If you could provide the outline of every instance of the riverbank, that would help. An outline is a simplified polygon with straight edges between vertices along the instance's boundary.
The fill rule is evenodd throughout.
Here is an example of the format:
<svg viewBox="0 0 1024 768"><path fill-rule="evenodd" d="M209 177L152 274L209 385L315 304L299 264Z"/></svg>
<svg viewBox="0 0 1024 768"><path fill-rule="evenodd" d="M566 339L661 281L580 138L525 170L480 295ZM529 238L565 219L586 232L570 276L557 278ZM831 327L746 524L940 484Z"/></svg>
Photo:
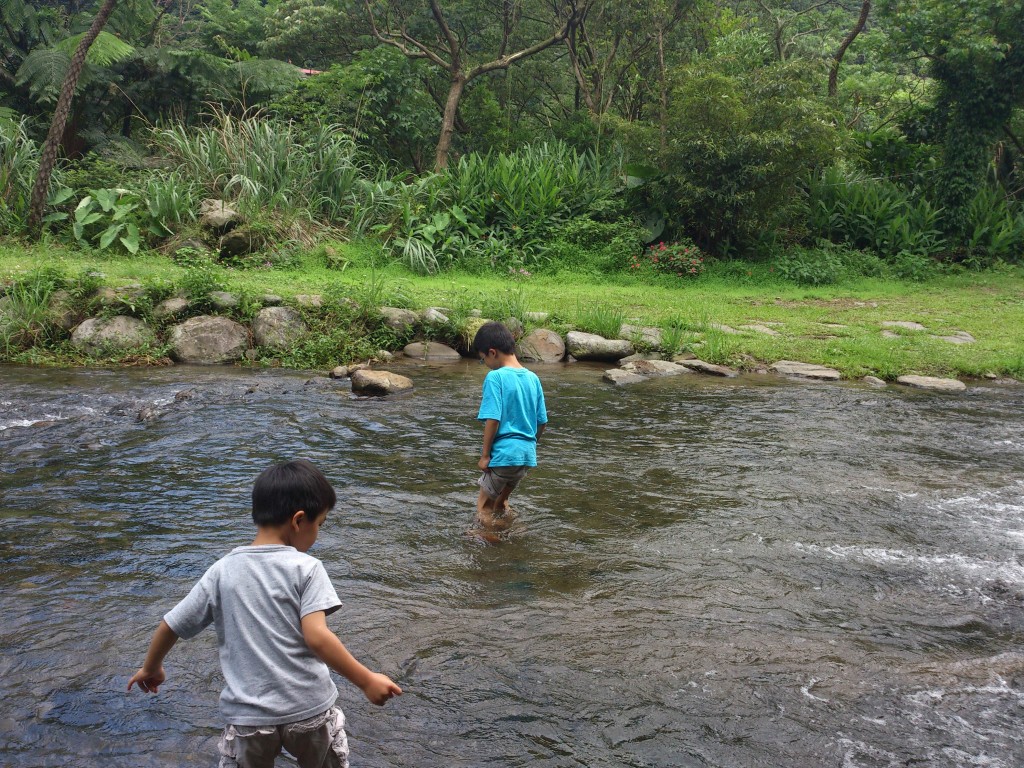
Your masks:
<svg viewBox="0 0 1024 768"><path fill-rule="evenodd" d="M70 250L54 244L30 247L0 243L0 284L11 286L44 268L67 288L80 313L125 314L148 319L160 301L180 293L194 297L192 314L209 311L209 294L220 290L234 295L239 303L221 311L240 320L253 318L268 294L301 311L311 329L308 340L283 352L249 355L248 364L322 369L370 355L382 347L397 347L411 339L368 320L376 307L446 308L454 326L477 310L485 317L522 319L527 328L544 326L563 333L575 329L611 336L620 324L660 330L664 344L714 363L749 370L784 359L830 366L849 378L873 375L889 381L906 374L964 377L1009 376L1024 380L1024 269L947 275L921 283L861 278L825 287L806 288L782 281L765 268L734 262L711 264L700 279L676 282L620 276L517 274L516 278L452 273L420 277L396 265L378 268L372 251L351 246L285 255L270 263L231 268L213 264L177 262L164 255L114 256ZM69 345L70 332L41 317L18 319L21 324L39 323L35 329L20 328L20 343L10 343L14 329L7 311L6 346L0 337L0 361L20 363L64 365L166 363L167 351L160 337L141 355L89 355ZM337 309L358 306L362 314ZM443 338L451 328L430 335ZM106 289L106 302L95 300ZM547 313L542 322L533 313Z"/></svg>

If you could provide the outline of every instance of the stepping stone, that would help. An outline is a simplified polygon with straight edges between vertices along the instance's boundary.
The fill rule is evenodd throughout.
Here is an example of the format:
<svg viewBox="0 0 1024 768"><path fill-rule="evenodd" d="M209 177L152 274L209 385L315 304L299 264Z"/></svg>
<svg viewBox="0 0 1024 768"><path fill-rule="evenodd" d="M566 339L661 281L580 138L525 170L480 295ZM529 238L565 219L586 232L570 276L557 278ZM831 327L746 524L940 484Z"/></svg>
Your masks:
<svg viewBox="0 0 1024 768"><path fill-rule="evenodd" d="M621 365L621 370L644 376L671 376L690 373L688 368L679 364L662 360L636 360Z"/></svg>
<svg viewBox="0 0 1024 768"><path fill-rule="evenodd" d="M679 360L679 364L689 369L700 373L725 377L734 377L738 376L738 372L728 367L709 363L698 359Z"/></svg>
<svg viewBox="0 0 1024 768"><path fill-rule="evenodd" d="M743 332L724 324L713 323L708 325L708 328L723 333L733 335L739 335Z"/></svg>
<svg viewBox="0 0 1024 768"><path fill-rule="evenodd" d="M762 324L749 324L740 326L740 328L757 332L772 336L780 336L779 332Z"/></svg>
<svg viewBox="0 0 1024 768"><path fill-rule="evenodd" d="M893 328L901 328L909 330L926 330L925 326L921 325L920 323L908 321L882 321L881 325L884 327Z"/></svg>
<svg viewBox="0 0 1024 768"><path fill-rule="evenodd" d="M644 381L649 377L634 373L621 369L611 369L605 371L603 376L604 380L612 383L618 385L630 384Z"/></svg>
<svg viewBox="0 0 1024 768"><path fill-rule="evenodd" d="M387 371L376 371L366 369L357 371L352 374L352 391L357 394L372 395L387 395L406 391L413 388L412 380L402 375Z"/></svg>
<svg viewBox="0 0 1024 768"><path fill-rule="evenodd" d="M895 339L900 337L900 335L892 331L888 330L881 330L881 336L885 338Z"/></svg>
<svg viewBox="0 0 1024 768"><path fill-rule="evenodd" d="M404 355L408 357L426 361L443 361L452 362L462 360L460 353L450 347L440 343L431 341L432 342L414 342L405 346L403 350Z"/></svg>
<svg viewBox="0 0 1024 768"><path fill-rule="evenodd" d="M966 384L956 379L934 377L913 375L905 375L897 378L897 382L904 385L919 388L931 389L945 391L961 391L967 389Z"/></svg>
<svg viewBox="0 0 1024 768"><path fill-rule="evenodd" d="M796 361L780 360L770 366L771 371L781 374L823 380L839 380L842 376L837 370L814 364L810 364Z"/></svg>
<svg viewBox="0 0 1024 768"><path fill-rule="evenodd" d="M968 344L975 343L976 339L969 333L961 331L958 331L951 335L935 335L932 337L954 344Z"/></svg>

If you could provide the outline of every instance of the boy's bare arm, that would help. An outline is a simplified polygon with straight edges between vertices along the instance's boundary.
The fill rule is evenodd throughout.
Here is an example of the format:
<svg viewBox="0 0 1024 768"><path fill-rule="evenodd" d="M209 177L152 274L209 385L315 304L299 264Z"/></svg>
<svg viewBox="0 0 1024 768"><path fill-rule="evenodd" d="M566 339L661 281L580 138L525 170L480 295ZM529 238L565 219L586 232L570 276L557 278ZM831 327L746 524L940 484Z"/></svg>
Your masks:
<svg viewBox="0 0 1024 768"><path fill-rule="evenodd" d="M368 700L377 705L382 705L389 699L402 693L401 688L385 675L371 671L352 656L339 639L327 626L325 612L318 611L302 617L301 622L303 634L307 644L314 654L332 669L345 677L354 685L361 689Z"/></svg>
<svg viewBox="0 0 1024 768"><path fill-rule="evenodd" d="M538 425L535 440L539 441L544 432L546 427L546 422Z"/></svg>
<svg viewBox="0 0 1024 768"><path fill-rule="evenodd" d="M491 419L486 419L484 426L483 443L481 453L481 457L478 463L478 469L485 470L488 468L491 457L491 452L494 440L500 424L499 420Z"/></svg>
<svg viewBox="0 0 1024 768"><path fill-rule="evenodd" d="M143 666L132 676L128 683L128 691L137 683L142 691L156 694L160 685L165 681L166 677L162 664L163 660L179 638L164 620L162 620L153 635Z"/></svg>

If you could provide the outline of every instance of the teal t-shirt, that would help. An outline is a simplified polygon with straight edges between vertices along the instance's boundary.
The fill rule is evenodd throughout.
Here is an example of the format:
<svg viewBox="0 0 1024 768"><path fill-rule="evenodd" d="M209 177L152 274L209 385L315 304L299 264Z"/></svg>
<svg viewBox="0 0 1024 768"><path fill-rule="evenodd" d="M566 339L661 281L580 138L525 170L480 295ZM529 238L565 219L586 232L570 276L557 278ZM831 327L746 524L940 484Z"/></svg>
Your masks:
<svg viewBox="0 0 1024 768"><path fill-rule="evenodd" d="M477 418L482 421L489 419L498 420L499 426L492 448L490 466L536 466L536 441L538 426L548 422L542 386L539 378L529 369L505 366L489 372L484 380L482 401Z"/></svg>

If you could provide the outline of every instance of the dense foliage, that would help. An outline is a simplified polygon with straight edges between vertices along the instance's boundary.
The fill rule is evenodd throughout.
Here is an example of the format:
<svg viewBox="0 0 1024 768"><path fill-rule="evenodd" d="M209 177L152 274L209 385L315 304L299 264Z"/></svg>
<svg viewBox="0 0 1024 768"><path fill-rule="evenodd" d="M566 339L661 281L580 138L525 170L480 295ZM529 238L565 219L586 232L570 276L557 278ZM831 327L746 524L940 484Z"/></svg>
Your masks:
<svg viewBox="0 0 1024 768"><path fill-rule="evenodd" d="M1024 5L1006 0L962 4L947 0L870 4L728 0L521 2L362 0L121 0L87 55L61 142L61 160L49 186L46 226L52 234L95 250L161 248L169 252L200 234L195 218L200 201L211 196L237 204L247 218L251 242L271 255L291 243L310 245L323 235L376 239L391 257L425 273L455 267L517 276L538 271L642 272L652 279L678 278L674 270L650 269L651 243L685 243L702 257L765 261L796 282L822 283L844 269L916 277L957 262L973 268L1023 260ZM0 229L24 233L42 142L76 47L100 5L0 0ZM686 263L685 276L699 275L698 262Z"/></svg>

